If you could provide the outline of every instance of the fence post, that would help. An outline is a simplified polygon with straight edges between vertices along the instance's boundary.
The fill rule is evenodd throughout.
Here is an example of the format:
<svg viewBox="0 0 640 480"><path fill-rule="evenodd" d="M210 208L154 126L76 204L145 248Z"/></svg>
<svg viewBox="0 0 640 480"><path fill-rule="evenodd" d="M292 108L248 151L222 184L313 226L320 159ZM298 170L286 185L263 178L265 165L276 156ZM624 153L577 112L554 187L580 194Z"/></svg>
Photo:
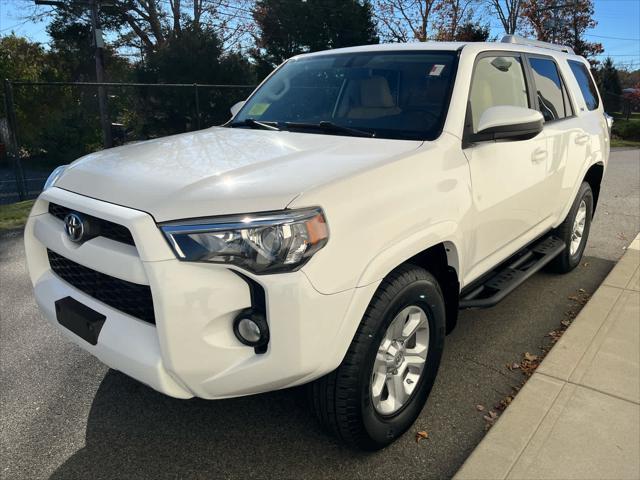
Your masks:
<svg viewBox="0 0 640 480"><path fill-rule="evenodd" d="M9 133L9 143L7 152L12 162L18 195L20 201L25 200L28 194L24 175L18 150L17 127L13 94L13 85L8 79L4 79L5 108Z"/></svg>
<svg viewBox="0 0 640 480"><path fill-rule="evenodd" d="M194 83L195 106L196 108L196 125L198 130L202 129L201 128L201 121L200 106L199 93L198 84Z"/></svg>

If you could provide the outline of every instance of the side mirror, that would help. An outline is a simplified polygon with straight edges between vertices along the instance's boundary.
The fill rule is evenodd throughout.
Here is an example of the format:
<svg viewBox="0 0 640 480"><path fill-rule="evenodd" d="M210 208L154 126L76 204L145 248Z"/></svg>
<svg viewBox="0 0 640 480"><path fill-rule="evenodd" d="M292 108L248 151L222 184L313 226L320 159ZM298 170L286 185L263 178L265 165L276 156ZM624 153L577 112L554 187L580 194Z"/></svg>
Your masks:
<svg viewBox="0 0 640 480"><path fill-rule="evenodd" d="M240 101L236 103L230 108L230 110L232 117L235 117L238 112L239 112L246 102L247 101Z"/></svg>
<svg viewBox="0 0 640 480"><path fill-rule="evenodd" d="M538 135L543 130L544 119L542 114L538 111L527 108L512 106L494 106L487 109L483 112L478 123L477 133L470 135L469 141L474 142L501 140L525 140L530 139Z"/></svg>

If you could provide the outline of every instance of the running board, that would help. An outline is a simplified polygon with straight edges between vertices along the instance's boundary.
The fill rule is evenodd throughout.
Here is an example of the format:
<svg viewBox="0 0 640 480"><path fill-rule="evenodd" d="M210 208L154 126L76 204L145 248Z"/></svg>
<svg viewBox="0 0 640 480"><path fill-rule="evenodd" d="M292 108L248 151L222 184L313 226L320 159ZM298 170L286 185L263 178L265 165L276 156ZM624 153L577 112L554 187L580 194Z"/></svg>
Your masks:
<svg viewBox="0 0 640 480"><path fill-rule="evenodd" d="M519 252L513 257L488 275L487 279L476 287L472 287L467 292L463 292L459 302L459 309L480 308L493 307L534 274L540 270L564 250L565 246L564 242L555 236L549 236L534 243Z"/></svg>

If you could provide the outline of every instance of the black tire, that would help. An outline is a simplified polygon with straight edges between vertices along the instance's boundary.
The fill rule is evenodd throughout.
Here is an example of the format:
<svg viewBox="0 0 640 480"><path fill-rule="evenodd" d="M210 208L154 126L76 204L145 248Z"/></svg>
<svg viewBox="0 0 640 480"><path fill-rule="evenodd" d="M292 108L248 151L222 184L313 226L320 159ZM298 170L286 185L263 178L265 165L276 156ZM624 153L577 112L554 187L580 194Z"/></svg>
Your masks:
<svg viewBox="0 0 640 480"><path fill-rule="evenodd" d="M439 284L431 274L422 268L411 265L404 265L397 268L383 280L371 301L341 365L334 371L309 385L310 402L319 422L332 433L350 445L363 450L377 450L390 444L410 427L421 412L435 380L444 347L445 327L445 304ZM419 306L427 315L429 326L429 346L425 365L414 391L400 410L389 416L382 416L376 411L371 398L370 384L373 366L379 346L389 326L396 315L407 306Z"/></svg>
<svg viewBox="0 0 640 480"><path fill-rule="evenodd" d="M593 194L590 186L587 182L583 182L579 190L572 206L566 218L561 225L555 229L554 234L559 238L564 241L566 247L563 252L554 259L549 265L549 269L558 273L565 273L569 272L579 265L585 249L590 229L593 212ZM574 222L580 206L584 200L586 207L586 214L584 228L579 246L573 254L571 252L571 245Z"/></svg>

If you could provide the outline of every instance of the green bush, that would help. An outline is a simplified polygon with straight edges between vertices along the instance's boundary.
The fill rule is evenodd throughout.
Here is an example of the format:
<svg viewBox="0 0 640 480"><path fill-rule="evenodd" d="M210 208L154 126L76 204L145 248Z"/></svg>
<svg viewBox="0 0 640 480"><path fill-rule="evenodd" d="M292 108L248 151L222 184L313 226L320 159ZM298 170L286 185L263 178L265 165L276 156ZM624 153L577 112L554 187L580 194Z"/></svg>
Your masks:
<svg viewBox="0 0 640 480"><path fill-rule="evenodd" d="M629 140L640 141L640 120L635 119L627 120L620 119L616 119L614 122L612 132L615 137L620 138L625 140Z"/></svg>

